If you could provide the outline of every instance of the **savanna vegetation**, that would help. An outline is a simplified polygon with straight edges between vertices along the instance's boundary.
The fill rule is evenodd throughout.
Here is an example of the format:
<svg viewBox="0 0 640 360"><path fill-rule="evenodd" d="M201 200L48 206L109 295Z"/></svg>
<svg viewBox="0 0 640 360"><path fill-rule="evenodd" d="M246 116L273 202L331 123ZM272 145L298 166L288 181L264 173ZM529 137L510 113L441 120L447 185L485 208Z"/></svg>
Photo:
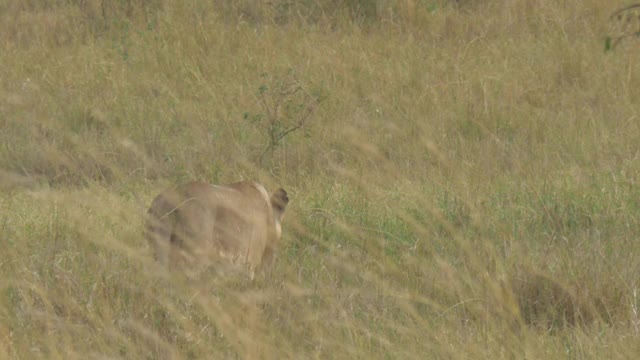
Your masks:
<svg viewBox="0 0 640 360"><path fill-rule="evenodd" d="M456 0L179 1L175 0L0 0L0 358L129 359L317 358L321 359L548 358L636 359L640 354L640 146L640 41L631 35L604 50L612 12L630 3L593 0ZM193 277L157 267L143 233L145 212L153 196L168 186L192 179L226 184L243 179L256 179L272 190L282 185L290 196L278 258L272 270L250 282L241 277L219 277L210 272Z"/></svg>

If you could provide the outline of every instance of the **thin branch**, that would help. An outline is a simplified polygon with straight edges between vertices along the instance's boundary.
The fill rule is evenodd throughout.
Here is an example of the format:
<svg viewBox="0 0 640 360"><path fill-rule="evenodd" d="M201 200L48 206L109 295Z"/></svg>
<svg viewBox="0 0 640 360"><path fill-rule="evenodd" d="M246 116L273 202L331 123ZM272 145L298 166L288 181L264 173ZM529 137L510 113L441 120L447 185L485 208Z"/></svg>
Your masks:
<svg viewBox="0 0 640 360"><path fill-rule="evenodd" d="M630 10L635 9L639 9L640 11L640 4L633 4L628 6L617 10L610 15L609 19L612 20L617 16Z"/></svg>
<svg viewBox="0 0 640 360"><path fill-rule="evenodd" d="M284 131L278 136L277 141L279 141L290 133L304 127L304 125L306 121L310 116L313 112L314 109L310 107L311 108L308 108L307 114L304 116L302 120L298 122L298 124Z"/></svg>

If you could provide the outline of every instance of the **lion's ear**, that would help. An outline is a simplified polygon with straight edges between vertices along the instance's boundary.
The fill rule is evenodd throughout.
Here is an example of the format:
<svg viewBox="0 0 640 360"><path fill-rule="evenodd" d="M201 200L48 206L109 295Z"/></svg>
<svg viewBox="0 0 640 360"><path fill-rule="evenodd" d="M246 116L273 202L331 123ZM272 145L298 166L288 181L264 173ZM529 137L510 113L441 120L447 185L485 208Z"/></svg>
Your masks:
<svg viewBox="0 0 640 360"><path fill-rule="evenodd" d="M271 197L271 203L275 213L278 219L282 219L284 213L289 200L287 192L284 189L280 188L274 192Z"/></svg>

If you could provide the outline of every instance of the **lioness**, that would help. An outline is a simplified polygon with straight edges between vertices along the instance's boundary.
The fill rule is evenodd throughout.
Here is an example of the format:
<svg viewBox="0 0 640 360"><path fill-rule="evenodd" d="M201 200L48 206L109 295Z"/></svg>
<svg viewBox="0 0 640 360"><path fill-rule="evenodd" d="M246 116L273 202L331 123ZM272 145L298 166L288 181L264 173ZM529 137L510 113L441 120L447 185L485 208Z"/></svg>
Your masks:
<svg viewBox="0 0 640 360"><path fill-rule="evenodd" d="M194 265L209 265L214 260L223 260L223 263L239 265L248 271L249 276L253 280L257 269L265 265L270 265L274 257L277 244L281 236L281 223L285 209L289 201L286 191L280 188L269 196L264 186L255 182L245 181L221 186L198 182L192 182L166 190L155 197L148 211L146 227L146 237L155 251L156 260L165 265L183 263Z"/></svg>

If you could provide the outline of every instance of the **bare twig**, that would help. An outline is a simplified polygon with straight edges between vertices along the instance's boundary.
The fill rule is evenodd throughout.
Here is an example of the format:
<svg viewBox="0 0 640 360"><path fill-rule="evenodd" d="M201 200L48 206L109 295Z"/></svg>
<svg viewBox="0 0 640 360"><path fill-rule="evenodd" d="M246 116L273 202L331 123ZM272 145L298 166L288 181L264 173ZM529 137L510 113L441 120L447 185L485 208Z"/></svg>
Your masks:
<svg viewBox="0 0 640 360"><path fill-rule="evenodd" d="M609 28L605 43L605 50L613 50L623 39L634 36L640 36L640 4L634 4L620 9L612 13L609 17Z"/></svg>
<svg viewBox="0 0 640 360"><path fill-rule="evenodd" d="M273 153L285 138L296 131L303 129L316 109L318 102L292 74L289 77L277 82L275 86L262 85L258 91L259 103L266 117L268 143L266 147L260 155L260 161L262 163L267 153ZM283 111L283 108L290 109L288 105L294 105L293 111Z"/></svg>

